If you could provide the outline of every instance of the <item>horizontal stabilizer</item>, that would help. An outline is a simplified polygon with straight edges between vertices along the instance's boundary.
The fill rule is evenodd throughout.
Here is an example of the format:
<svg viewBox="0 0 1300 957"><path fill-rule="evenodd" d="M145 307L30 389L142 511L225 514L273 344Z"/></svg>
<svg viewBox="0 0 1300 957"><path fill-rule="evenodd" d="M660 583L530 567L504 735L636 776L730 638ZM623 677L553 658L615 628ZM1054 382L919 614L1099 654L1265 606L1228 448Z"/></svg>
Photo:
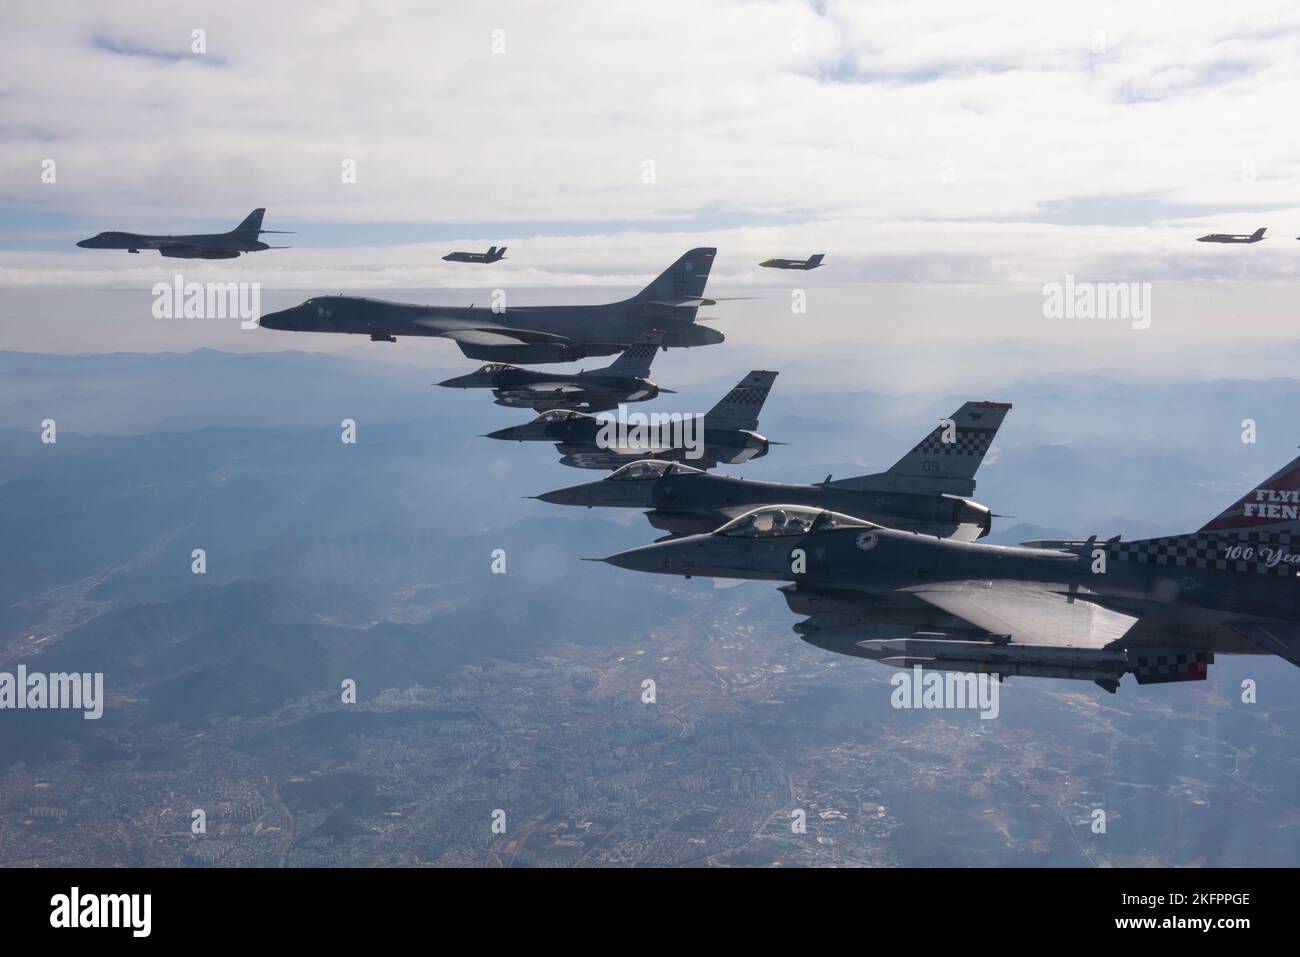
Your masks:
<svg viewBox="0 0 1300 957"><path fill-rule="evenodd" d="M1286 660L1294 665L1300 666L1300 624L1285 623L1236 622L1227 625L1263 649Z"/></svg>
<svg viewBox="0 0 1300 957"><path fill-rule="evenodd" d="M715 305L717 301L713 299L690 297L672 301L662 300L651 300L648 304L672 308L695 308L706 305Z"/></svg>

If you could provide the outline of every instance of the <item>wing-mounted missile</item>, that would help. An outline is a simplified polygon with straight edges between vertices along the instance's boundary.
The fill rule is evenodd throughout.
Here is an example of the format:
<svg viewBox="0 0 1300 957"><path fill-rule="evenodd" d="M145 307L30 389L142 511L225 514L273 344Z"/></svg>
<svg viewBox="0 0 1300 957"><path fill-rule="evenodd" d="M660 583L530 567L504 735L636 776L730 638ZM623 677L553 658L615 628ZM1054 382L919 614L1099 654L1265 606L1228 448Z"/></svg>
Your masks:
<svg viewBox="0 0 1300 957"><path fill-rule="evenodd" d="M1118 686L1119 679L1132 668L1128 657L1122 649L1086 648L1051 645L1012 644L1006 636L987 636L982 640L966 640L945 632L918 631L904 637L878 637L859 627L818 630L802 636L804 640L825 650L874 660L892 667L933 669L954 672L995 674L1002 678L1011 676L1044 677L1094 681L1104 686ZM1184 678L1169 678L1163 680L1193 680Z"/></svg>

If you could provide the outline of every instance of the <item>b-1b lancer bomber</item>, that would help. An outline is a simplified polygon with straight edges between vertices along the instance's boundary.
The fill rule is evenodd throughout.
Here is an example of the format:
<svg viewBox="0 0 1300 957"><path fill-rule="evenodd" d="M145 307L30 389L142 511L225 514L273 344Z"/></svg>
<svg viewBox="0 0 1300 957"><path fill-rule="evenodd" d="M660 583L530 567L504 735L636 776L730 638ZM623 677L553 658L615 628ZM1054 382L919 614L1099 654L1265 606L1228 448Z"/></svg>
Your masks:
<svg viewBox="0 0 1300 957"><path fill-rule="evenodd" d="M259 235L269 233L283 234L287 231L266 230L261 228L265 209L259 208L255 210L230 232L214 234L153 235L114 231L102 232L93 237L78 242L77 246L83 248L126 250L130 253L138 253L142 249L157 250L162 257L192 259L235 259L242 253L283 247L270 246L260 241Z"/></svg>
<svg viewBox="0 0 1300 957"><path fill-rule="evenodd" d="M644 460L628 464L601 480L547 492L536 497L546 503L592 507L644 508L650 525L675 535L694 534L713 530L733 518L766 504L794 504L844 513L882 525L970 542L989 533L993 516L988 508L965 497L974 493L974 477L1011 406L1007 403L966 402L886 472L832 481L830 476L816 485L760 481L709 473L674 461Z"/></svg>
<svg viewBox="0 0 1300 957"><path fill-rule="evenodd" d="M786 581L781 589L791 610L808 617L794 627L806 642L832 652L877 660L894 667L1091 680L1112 693L1127 672L1141 684L1204 680L1216 654L1272 654L1300 666L1300 468L1299 456L1194 533L1135 541L1036 542L1013 547L959 541L882 527L854 516L796 505L770 505L741 516L713 532L644 546L603 559L619 567L666 574Z"/></svg>
<svg viewBox="0 0 1300 957"><path fill-rule="evenodd" d="M721 463L736 464L766 455L772 442L758 432L758 415L778 373L756 370L746 376L706 414L698 416L675 413L633 413L625 419L601 418L577 412L560 410L549 411L528 423L491 432L487 437L504 440L556 443L563 464L580 468L609 470L652 456L658 459L687 462L703 470Z"/></svg>
<svg viewBox="0 0 1300 957"><path fill-rule="evenodd" d="M696 322L698 307L716 302L703 296L716 248L691 249L639 293L628 299L603 305L476 307L418 305L347 296L317 296L293 308L262 316L261 327L275 330L369 335L371 340L395 342L398 336L427 336L453 339L466 357L501 363L531 364L574 361L590 356L612 355L658 330L663 336L663 347L686 347L722 343L724 334Z"/></svg>
<svg viewBox="0 0 1300 957"><path fill-rule="evenodd" d="M652 362L660 346L662 335L655 333L628 347L609 367L573 373L551 373L523 369L507 364L488 364L474 372L443 381L438 385L450 388L492 388L497 405L546 411L557 409L581 410L591 413L613 409L622 403L645 401L672 390L659 387L648 378Z"/></svg>

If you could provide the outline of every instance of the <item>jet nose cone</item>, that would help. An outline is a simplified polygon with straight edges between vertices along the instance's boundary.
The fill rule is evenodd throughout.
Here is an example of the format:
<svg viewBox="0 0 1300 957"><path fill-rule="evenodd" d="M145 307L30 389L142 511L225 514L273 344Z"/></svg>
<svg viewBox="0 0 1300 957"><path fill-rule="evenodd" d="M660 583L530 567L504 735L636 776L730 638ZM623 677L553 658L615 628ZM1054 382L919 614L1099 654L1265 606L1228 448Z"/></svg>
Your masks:
<svg viewBox="0 0 1300 957"><path fill-rule="evenodd" d="M258 323L261 327L276 330L287 330L291 328L288 322L290 310L284 310L266 314L261 317Z"/></svg>
<svg viewBox="0 0 1300 957"><path fill-rule="evenodd" d="M469 388L473 380L473 375L462 375L450 378L437 383L440 387L455 388Z"/></svg>
<svg viewBox="0 0 1300 957"><path fill-rule="evenodd" d="M660 572L669 570L665 550L656 545L647 545L621 552L603 559L605 563L629 570L648 572Z"/></svg>
<svg viewBox="0 0 1300 957"><path fill-rule="evenodd" d="M585 504L581 495L570 489L557 489L535 496L537 500L556 505L578 505Z"/></svg>
<svg viewBox="0 0 1300 957"><path fill-rule="evenodd" d="M515 427L509 427L487 433L484 437L503 440L507 440L515 438Z"/></svg>
<svg viewBox="0 0 1300 957"><path fill-rule="evenodd" d="M76 243L77 246L81 248L91 248L91 239L86 239Z"/></svg>

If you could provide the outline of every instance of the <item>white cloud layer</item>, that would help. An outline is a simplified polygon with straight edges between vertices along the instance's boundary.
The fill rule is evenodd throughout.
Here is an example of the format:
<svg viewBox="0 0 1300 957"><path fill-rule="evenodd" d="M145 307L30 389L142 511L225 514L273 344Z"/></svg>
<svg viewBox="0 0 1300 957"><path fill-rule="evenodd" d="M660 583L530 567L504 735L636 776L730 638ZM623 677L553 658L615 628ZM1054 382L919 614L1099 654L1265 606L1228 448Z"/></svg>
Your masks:
<svg viewBox="0 0 1300 957"><path fill-rule="evenodd" d="M1300 98L1300 8L1289 2L1044 4L723 2L712 3L290 4L9 4L0 9L4 151L0 155L0 201L12 211L89 217L102 228L185 229L195 219L237 220L254 204L271 207L269 225L292 223L310 248L314 223L497 223L464 243L510 242L501 281L516 284L637 283L691 244L718 244L737 282L755 282L754 259L826 251L837 281L1046 282L1068 272L1120 278L1289 278L1300 253L1300 161L1290 119ZM252 276L288 288L462 285L483 280L437 261L447 244L284 250L202 268L219 276ZM175 269L111 254L21 252L0 252L0 283L134 285ZM1253 248L1206 249L1190 241L1203 230L1246 231L1270 224L1270 241ZM40 163L57 161L58 183L40 183ZM207 53L190 53L194 29L206 31ZM664 220L676 231L641 232L635 224ZM342 183L342 161L356 161L357 183ZM1117 198L1100 220L1089 214L1106 197Z"/></svg>

